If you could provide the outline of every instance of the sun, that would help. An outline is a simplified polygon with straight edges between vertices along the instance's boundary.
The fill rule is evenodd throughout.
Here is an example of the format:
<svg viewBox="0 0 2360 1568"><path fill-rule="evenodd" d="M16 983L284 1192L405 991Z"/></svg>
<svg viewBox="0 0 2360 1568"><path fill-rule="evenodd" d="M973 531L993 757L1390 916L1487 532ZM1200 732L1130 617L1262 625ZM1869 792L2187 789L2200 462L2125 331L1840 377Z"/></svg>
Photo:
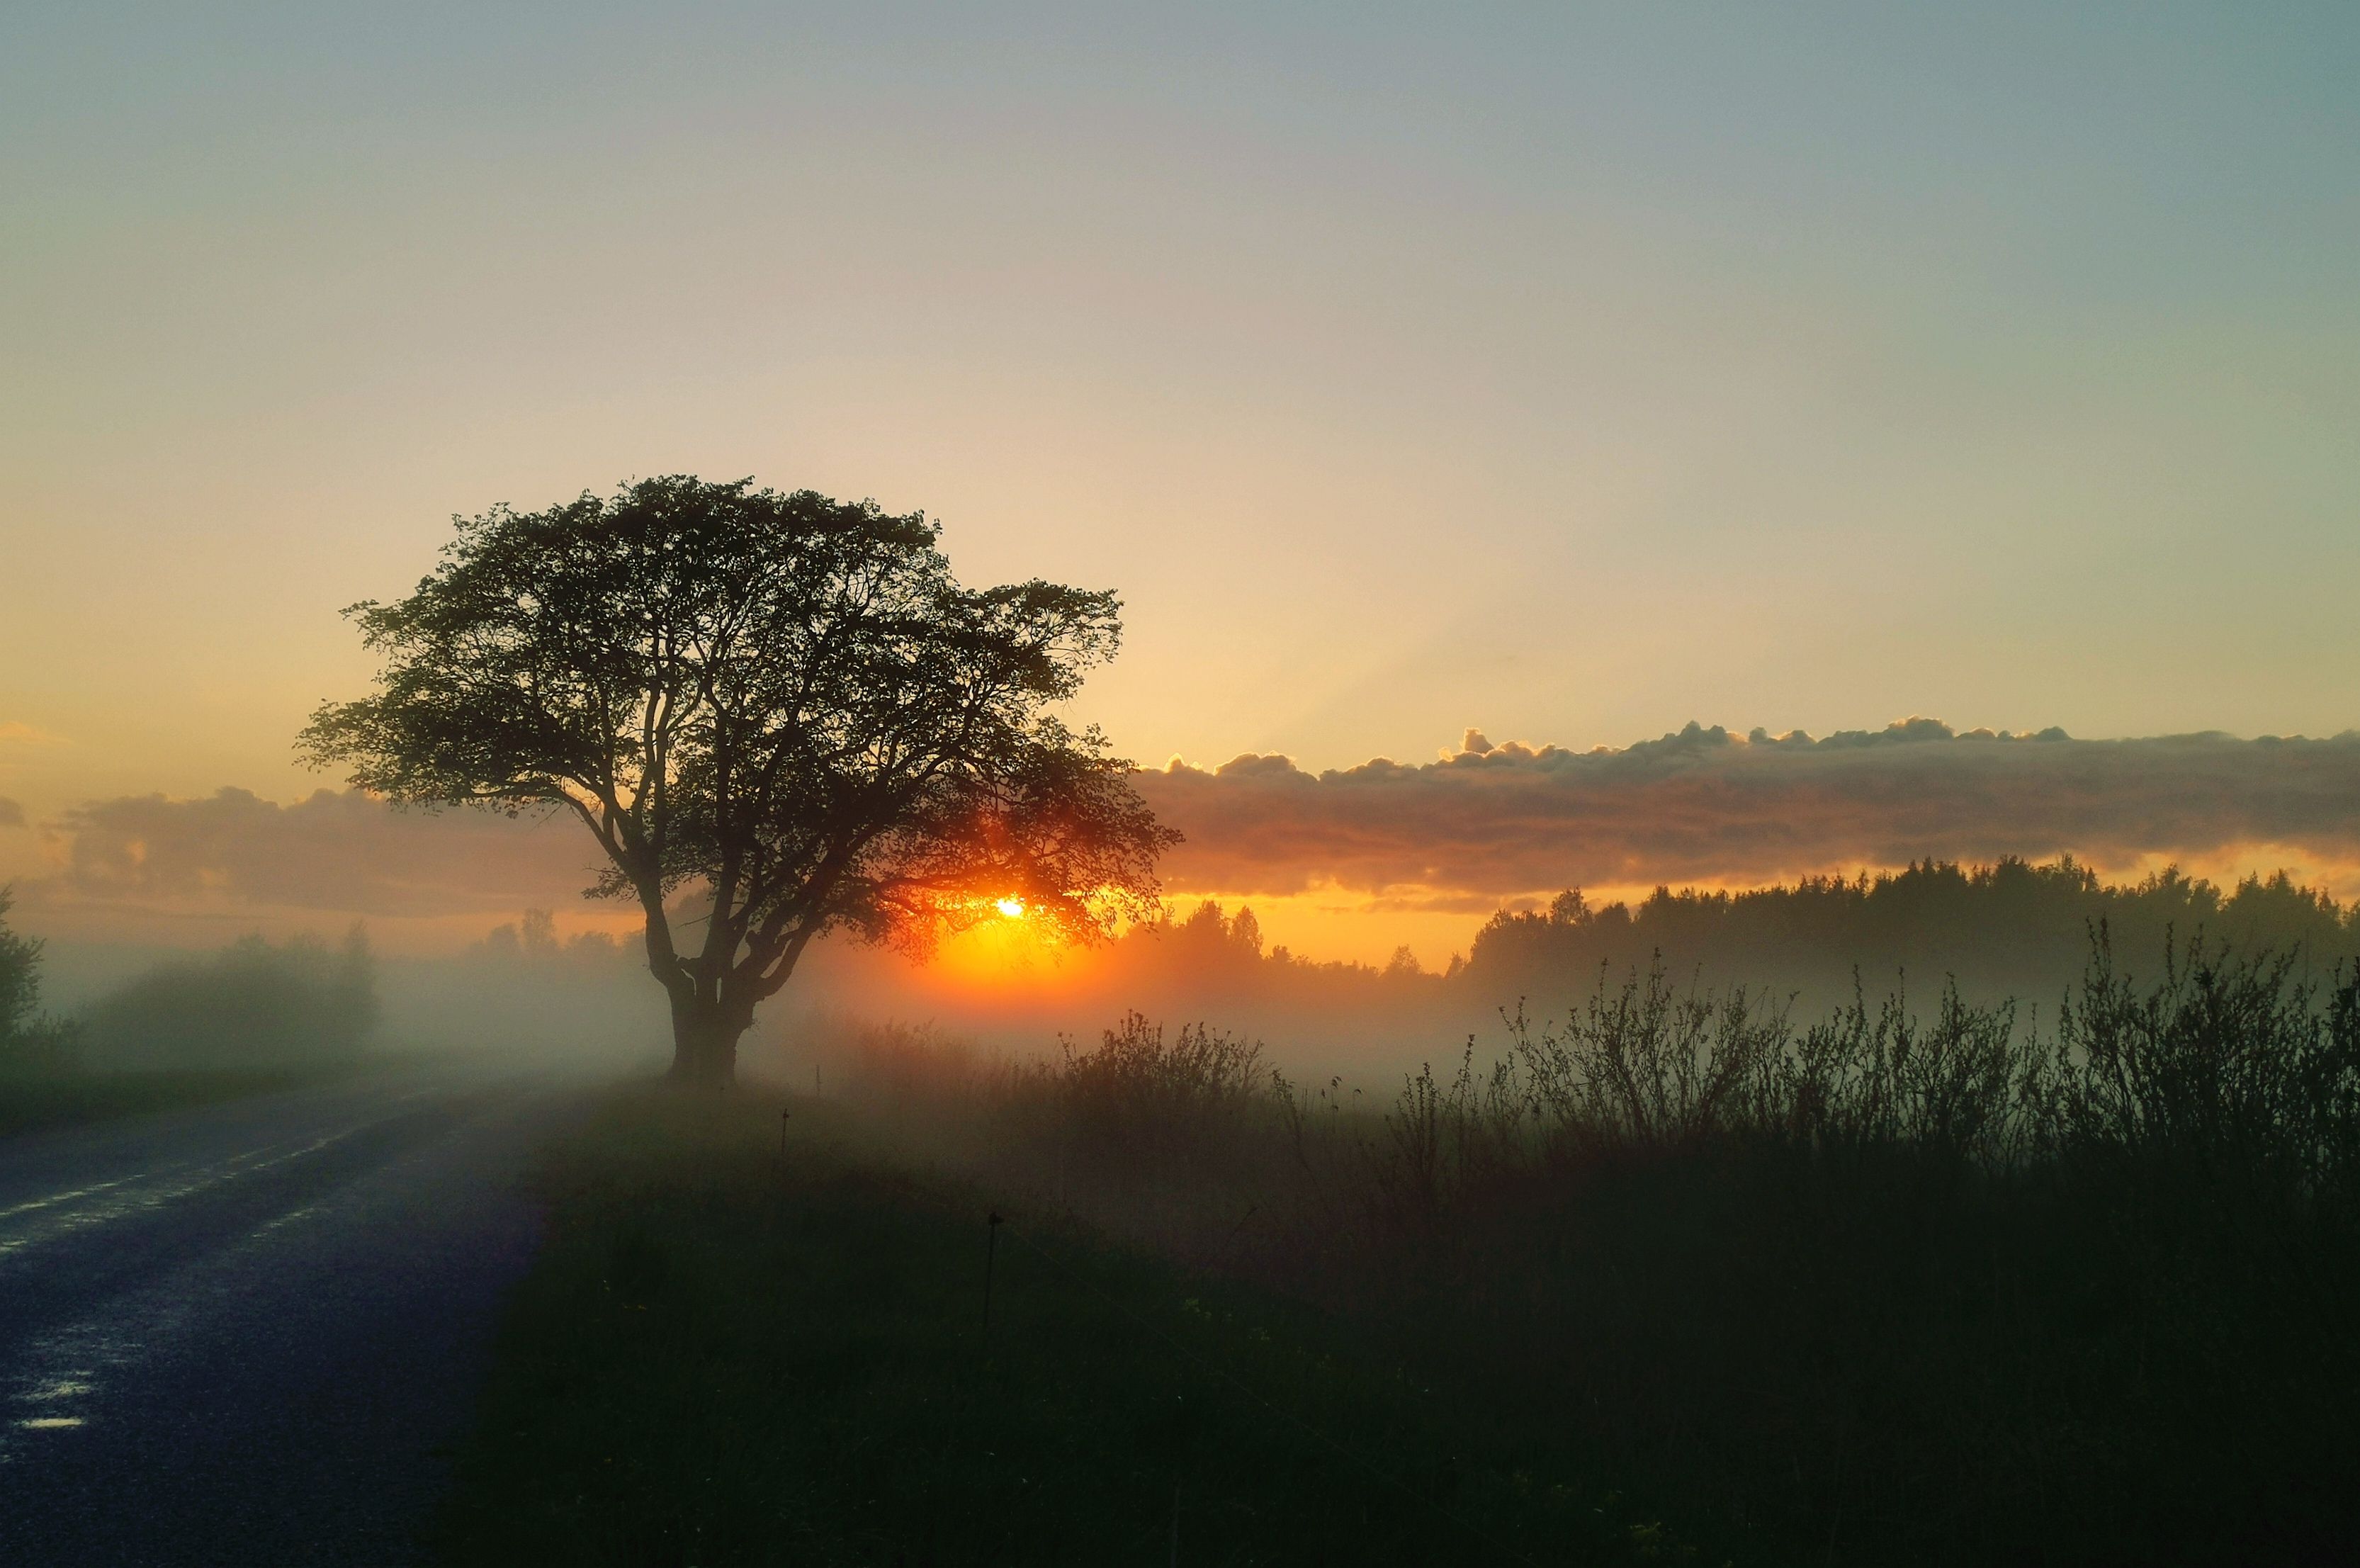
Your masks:
<svg viewBox="0 0 2360 1568"><path fill-rule="evenodd" d="M998 899L994 905L1001 916L1011 919L1022 918L1026 912L1026 906L1021 898L1011 896Z"/></svg>

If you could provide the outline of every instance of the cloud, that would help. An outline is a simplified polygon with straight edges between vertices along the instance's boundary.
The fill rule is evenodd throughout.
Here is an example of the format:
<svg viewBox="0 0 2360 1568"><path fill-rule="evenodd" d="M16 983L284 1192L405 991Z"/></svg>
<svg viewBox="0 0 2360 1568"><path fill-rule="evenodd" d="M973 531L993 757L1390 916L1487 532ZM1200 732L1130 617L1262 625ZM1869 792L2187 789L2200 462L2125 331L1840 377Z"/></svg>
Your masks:
<svg viewBox="0 0 2360 1568"><path fill-rule="evenodd" d="M40 746L64 743L64 738L22 721L0 721L0 745Z"/></svg>
<svg viewBox="0 0 2360 1568"><path fill-rule="evenodd" d="M0 828L23 828L26 824L26 815L20 803L5 797L0 797Z"/></svg>
<svg viewBox="0 0 2360 1568"><path fill-rule="evenodd" d="M1415 888L1475 901L1571 885L1625 886L1660 881L1765 882L1805 872L1938 858L1969 860L2071 853L2105 867L2161 856L2200 860L2256 844L2291 849L2344 863L2360 857L2360 735L2245 740L2217 733L2115 740L2077 740L2056 729L2018 737L1914 718L1879 730L1773 737L1698 726L1621 750L1493 745L1471 729L1460 750L1423 766L1383 761L1314 774L1278 756L1244 756L1211 771L1177 764L1140 776L1142 791L1163 817L1188 836L1165 866L1174 889L1284 895L1327 883L1381 896Z"/></svg>
<svg viewBox="0 0 2360 1568"><path fill-rule="evenodd" d="M574 820L508 819L480 811L401 812L359 792L322 791L283 806L240 789L224 789L209 797L180 801L158 795L93 802L69 812L47 829L64 847L63 868L46 891L102 902L250 905L387 916L428 916L554 905L578 898L600 853L585 830Z"/></svg>
<svg viewBox="0 0 2360 1568"><path fill-rule="evenodd" d="M2317 740L2193 735L2108 741L1955 731L1935 719L1913 718L1879 730L1776 737L1697 727L1620 750L1494 745L1472 731L1461 749L1424 765L1383 761L1314 774L1283 756L1243 756L1211 771L1178 762L1135 777L1151 806L1187 837L1164 866L1172 892L1273 896L1335 889L1365 907L1484 913L1507 900L1573 885L1622 888L1657 882L1743 883L1931 857L1971 861L2071 853L2103 868L2166 858L2215 864L2254 845L2344 865L2360 862L2360 732ZM61 866L39 892L101 905L270 906L391 916L430 916L573 904L592 878L598 850L572 818L517 822L474 811L399 812L361 793L323 791L285 806L232 788L198 800L138 795L90 803L45 826Z"/></svg>

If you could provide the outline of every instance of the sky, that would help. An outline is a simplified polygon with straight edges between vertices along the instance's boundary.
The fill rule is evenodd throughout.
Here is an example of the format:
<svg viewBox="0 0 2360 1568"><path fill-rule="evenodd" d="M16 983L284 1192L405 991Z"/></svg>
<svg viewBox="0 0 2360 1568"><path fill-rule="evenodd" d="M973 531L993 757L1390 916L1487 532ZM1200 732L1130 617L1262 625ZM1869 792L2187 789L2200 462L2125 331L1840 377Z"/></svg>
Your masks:
<svg viewBox="0 0 2360 1568"><path fill-rule="evenodd" d="M186 898L91 879L122 842L76 838L157 795L191 823L227 788L288 812L319 788L290 745L314 704L364 691L370 669L338 608L401 592L430 566L453 514L549 502L657 472L741 477L928 511L969 581L1042 576L1122 593L1128 643L1079 705L1191 819L1196 849L1175 885L1261 896L1303 949L1362 957L1411 938L1440 956L1497 900L1561 881L1742 880L1901 855L2084 848L2089 817L2003 813L1983 833L1850 830L1765 853L1752 817L1711 825L1721 858L1660 850L1644 793L1607 820L1628 854L1541 856L1524 891L1439 848L1404 883L1315 861L1249 875L1218 813L1184 787L1241 757L1281 757L1307 778L1498 750L1627 751L1686 728L1877 734L1907 718L2096 740L2341 734L2360 721L2360 10L2347 5L1416 6L75 5L25 3L0 16L0 874L97 930ZM2331 823L2347 751L2301 753L2334 777L2298 823L2266 804L2285 752L2205 752L2209 795L2156 797L2141 752L2075 752L2144 804L2100 860L2291 861L2358 888ZM220 919L240 918L240 872L225 861L191 872ZM2069 788L2044 762L2007 774L2025 800Z"/></svg>

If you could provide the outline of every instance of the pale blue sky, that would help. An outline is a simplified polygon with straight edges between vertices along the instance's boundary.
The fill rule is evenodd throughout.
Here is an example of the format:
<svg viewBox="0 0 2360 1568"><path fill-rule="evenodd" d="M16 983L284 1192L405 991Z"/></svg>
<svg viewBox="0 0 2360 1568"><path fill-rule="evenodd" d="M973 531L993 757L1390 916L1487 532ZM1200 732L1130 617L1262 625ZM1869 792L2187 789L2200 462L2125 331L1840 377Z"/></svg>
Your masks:
<svg viewBox="0 0 2360 1568"><path fill-rule="evenodd" d="M1284 750L1315 767L1431 752L1475 724L1497 739L1615 745L1681 725L1874 727L1904 714L2095 735L2342 730L2360 706L2360 5L1075 7L18 5L0 16L0 788L38 817L90 794L304 789L286 743L314 700L357 692L366 670L334 608L413 581L455 511L548 500L654 471L747 474L934 512L970 576L1049 576L1123 591L1132 639L1087 704L1142 759ZM0 832L0 875L34 852Z"/></svg>

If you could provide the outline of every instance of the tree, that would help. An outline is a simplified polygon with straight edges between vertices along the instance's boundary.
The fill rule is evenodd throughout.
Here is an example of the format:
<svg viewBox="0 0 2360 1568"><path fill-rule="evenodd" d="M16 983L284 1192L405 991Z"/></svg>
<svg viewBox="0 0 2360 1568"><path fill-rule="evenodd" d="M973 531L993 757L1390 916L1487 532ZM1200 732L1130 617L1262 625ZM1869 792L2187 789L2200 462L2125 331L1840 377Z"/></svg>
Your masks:
<svg viewBox="0 0 2360 1568"><path fill-rule="evenodd" d="M12 1042L31 1032L35 1025L39 994L42 941L16 934L7 927L5 916L13 903L13 887L0 886L0 1043Z"/></svg>
<svg viewBox="0 0 2360 1568"><path fill-rule="evenodd" d="M44 942L13 931L5 919L14 901L13 887L0 884L0 1073L60 1070L73 1066L80 1041L77 1026L42 1015L38 1011Z"/></svg>
<svg viewBox="0 0 2360 1568"><path fill-rule="evenodd" d="M1249 906L1242 906L1229 926L1229 939L1238 948L1256 959L1262 956L1263 939L1258 918Z"/></svg>
<svg viewBox="0 0 2360 1568"><path fill-rule="evenodd" d="M1157 909L1154 859L1178 837L1157 825L1096 728L1075 733L1050 712L1118 648L1117 598L1040 581L971 590L955 581L928 519L825 498L671 476L524 515L502 507L457 523L440 565L408 598L348 609L381 665L373 696L320 707L299 743L315 765L346 767L353 784L402 804L570 811L590 828L606 861L591 894L635 900L644 916L649 966L672 1000L675 1079L726 1083L757 1005L783 987L810 942L832 929L921 951L1011 898L1070 938L1091 939Z"/></svg>

